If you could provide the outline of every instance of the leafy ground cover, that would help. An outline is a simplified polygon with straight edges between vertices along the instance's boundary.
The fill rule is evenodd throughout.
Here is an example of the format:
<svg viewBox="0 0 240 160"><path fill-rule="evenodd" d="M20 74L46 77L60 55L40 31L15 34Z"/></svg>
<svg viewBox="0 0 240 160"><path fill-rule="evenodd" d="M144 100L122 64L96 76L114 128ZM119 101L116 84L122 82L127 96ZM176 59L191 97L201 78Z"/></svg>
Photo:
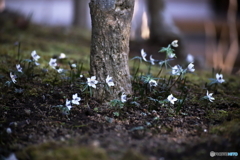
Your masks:
<svg viewBox="0 0 240 160"><path fill-rule="evenodd" d="M233 75L224 75L225 82L217 83L215 75L221 71L205 71L197 70L193 73L186 73L184 68L177 67L177 72L172 72L171 68L165 69L165 64L171 64L167 57L164 61L154 61L156 65L144 61L144 52L140 52L135 59L130 61L133 89L134 95L119 95L119 100L114 100L110 102L104 102L100 99L91 98L91 92L94 88L88 86L87 79L94 75L89 75L88 58L90 42L88 32L77 29L49 28L35 25L31 25L23 30L18 28L14 25L6 23L0 30L0 81L1 99L0 108L1 113L0 120L0 154L3 159L14 153L18 159L40 160L51 159L100 159L105 160L112 159L148 159L152 160L183 159L211 159L210 152L239 152L240 144L240 128L239 124L240 118L240 85L239 76ZM67 100L71 100L76 93L81 99L78 104L72 104L70 109L66 104ZM49 63L51 58L56 58L58 67L53 69ZM166 50L172 48L171 43L161 54L168 53L166 57L175 56ZM178 99L173 105L167 97L171 94ZM31 54L34 49L41 58L36 60ZM214 101L210 102L206 92L213 93ZM60 53L65 53L66 58L59 59ZM17 63L21 66L23 72L18 72ZM159 62L166 62L163 66L159 66ZM214 157L217 159L226 159L227 157ZM228 157L236 160L239 157ZM10 78L10 71L14 76ZM137 56L130 53L131 57ZM160 50L164 46L158 46ZM184 67L188 70L188 64ZM41 64L36 66L36 62ZM12 83L15 78L16 82Z"/></svg>

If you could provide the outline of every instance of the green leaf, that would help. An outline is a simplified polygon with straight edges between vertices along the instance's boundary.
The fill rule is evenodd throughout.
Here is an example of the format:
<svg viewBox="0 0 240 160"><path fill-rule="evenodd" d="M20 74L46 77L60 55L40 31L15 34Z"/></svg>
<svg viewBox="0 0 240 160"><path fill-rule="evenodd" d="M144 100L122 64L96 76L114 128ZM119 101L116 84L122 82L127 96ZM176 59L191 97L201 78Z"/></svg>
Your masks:
<svg viewBox="0 0 240 160"><path fill-rule="evenodd" d="M113 112L113 115L119 117L120 113L119 115L119 112Z"/></svg>

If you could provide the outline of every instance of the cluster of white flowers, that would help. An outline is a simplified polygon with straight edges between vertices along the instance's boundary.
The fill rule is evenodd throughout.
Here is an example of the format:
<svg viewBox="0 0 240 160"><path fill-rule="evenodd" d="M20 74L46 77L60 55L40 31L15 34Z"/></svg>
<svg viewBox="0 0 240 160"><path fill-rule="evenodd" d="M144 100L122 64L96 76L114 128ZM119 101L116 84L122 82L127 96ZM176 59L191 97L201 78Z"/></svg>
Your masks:
<svg viewBox="0 0 240 160"><path fill-rule="evenodd" d="M212 79L212 82L209 84L213 84L216 83L214 84L221 83L225 82L224 78L223 80L223 75L218 73L216 73L216 79ZM212 97L213 93L209 93L207 89L207 93L206 96L202 97L205 99L210 100L208 101L213 102L213 100L216 100L214 99L216 98Z"/></svg>
<svg viewBox="0 0 240 160"><path fill-rule="evenodd" d="M96 80L96 76L91 76L93 77L87 78L87 83L89 87L91 87L96 88L96 84L98 84L98 81ZM111 77L108 75L106 79L106 82L109 87L114 86L114 83L112 77Z"/></svg>
<svg viewBox="0 0 240 160"><path fill-rule="evenodd" d="M55 69L60 73L64 72L63 71L63 69L59 68L60 69L56 69L57 64L56 60L57 62L57 59L51 58L49 62L49 66L50 66L54 69ZM38 61L40 57L35 50L31 52L32 61L36 64L34 65L41 65L38 62ZM14 83L18 82L16 80L17 76L11 73L13 72L10 72L10 73L10 77L13 83ZM22 68L20 64L16 64L16 67L17 71L23 73ZM59 57L59 59L67 58L65 57L67 56L63 53L61 53ZM76 67L76 64L72 64L72 67Z"/></svg>
<svg viewBox="0 0 240 160"><path fill-rule="evenodd" d="M72 100L65 99L67 100L66 101L65 106L69 109L67 110L71 110L72 106L71 104L79 105L80 104L79 101L81 101L81 98L77 96L79 95L77 93L72 95Z"/></svg>
<svg viewBox="0 0 240 160"><path fill-rule="evenodd" d="M96 84L98 84L98 81L96 80L96 76L91 76L93 77L87 78L87 83L89 87L96 88ZM106 81L106 84L110 87L114 86L115 85L113 81L113 78L108 75L105 81ZM121 102L124 103L127 101L127 97L125 93L123 92L121 96ZM81 74L80 76L82 76Z"/></svg>
<svg viewBox="0 0 240 160"><path fill-rule="evenodd" d="M193 55L189 54L188 53L186 60L189 63L186 69L183 69L180 65L176 65L172 67L171 75L176 75L178 76L183 75L186 73L191 73L195 72L194 63L194 59ZM177 54L173 53L174 51L175 50L170 47L178 47L178 40L175 40L166 48L163 47L159 52L165 52L167 53L166 57L167 57L165 61L159 61L159 64L161 66L168 63L168 61L177 56L175 55ZM152 59L152 55L150 55L150 59L149 61L146 59L147 53L143 50L145 49L141 49L141 54L142 58L145 62L150 62L153 66L158 60ZM216 75L216 79L212 79L212 83L210 84L218 83L222 83L226 81L223 79L223 75L217 73ZM168 101L173 104L175 104L173 103L179 99L175 98L171 93L167 98L167 102ZM207 95L203 98L210 100L208 101L212 102L214 102L212 101L216 99L212 97L213 93L209 93L207 90ZM155 80L151 79L148 82L150 86L150 87L155 86L157 86L157 82ZM168 58L170 59L167 59Z"/></svg>
<svg viewBox="0 0 240 160"><path fill-rule="evenodd" d="M62 73L64 70L64 69L57 67L58 66L57 61L57 59L55 58L51 58L49 62L49 66L56 70L57 70L58 73ZM63 53L61 53L59 57L57 58L62 59L66 58L66 55ZM78 66L76 64L72 64L70 65L71 69L75 68Z"/></svg>
<svg viewBox="0 0 240 160"><path fill-rule="evenodd" d="M172 66L172 75L176 75L185 74L186 72L190 72L191 73L195 71L194 64L191 62L184 71L184 69L181 69L183 68L179 65L175 65L173 68Z"/></svg>
<svg viewBox="0 0 240 160"><path fill-rule="evenodd" d="M165 61L160 61L153 59L152 55L150 55L150 59L146 60L147 54L144 50L145 49L141 49L141 53L142 59L140 56L140 58L146 62L150 62L152 64L150 65L155 65L155 62L159 62L160 65L166 61L168 61L177 56L176 55L173 51L175 50L170 47L178 47L178 40L174 40L168 47L169 48L163 48L160 52L164 51L167 53L166 57L167 57ZM194 59L194 58L190 53L187 57L187 60L189 63L186 69L183 69L180 65L176 65L172 67L172 75L176 75L178 76L186 73L189 72L191 73L195 71L194 64L193 65ZM65 105L70 112L72 105L80 105L81 98L80 97L79 98L77 93L72 95L72 100L70 100L66 99L66 101ZM97 86L96 86L99 82L96 77L97 76L90 76L92 77L88 78L86 83L88 86L96 89ZM64 71L62 68L56 67L58 66L56 58L51 58L49 62L49 66L57 70L58 73L62 73ZM40 65L37 60L41 57L36 53L35 49L31 54L33 61L36 65ZM217 73L216 75L216 79L214 79L214 83L222 83L226 81L223 79L223 75ZM106 78L105 83L109 86L107 87L112 87L115 85L113 81L113 78L108 75ZM170 94L165 101L174 104L174 103L179 100L171 94ZM150 77L146 82L151 87L155 87L158 85L156 81ZM204 99L208 99L211 103L216 98L212 97L213 93L209 93L207 89L207 93ZM120 99L123 104L127 101L127 95L123 92ZM13 83L17 82L16 78L18 77L11 72L10 71L10 76ZM16 64L16 68L18 72L23 72L21 67L20 64ZM66 58L66 55L62 52L58 58L58 59L62 59ZM78 66L76 64L72 64L70 65L71 69L75 68ZM81 79L84 75L80 75Z"/></svg>

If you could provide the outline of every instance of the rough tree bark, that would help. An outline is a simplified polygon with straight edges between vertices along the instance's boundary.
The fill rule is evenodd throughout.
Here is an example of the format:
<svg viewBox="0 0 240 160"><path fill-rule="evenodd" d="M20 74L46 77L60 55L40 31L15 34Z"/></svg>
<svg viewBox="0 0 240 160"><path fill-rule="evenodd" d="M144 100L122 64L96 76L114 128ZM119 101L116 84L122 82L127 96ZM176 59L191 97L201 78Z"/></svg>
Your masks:
<svg viewBox="0 0 240 160"><path fill-rule="evenodd" d="M106 100L119 99L119 95L123 92L126 94L132 94L132 89L128 64L129 43L131 23L134 6L134 0L91 0L90 5L89 3L92 22L92 35L91 48L90 65L91 74L97 77L98 82L105 82L107 76L113 77L113 80L115 84L114 88L114 92L110 93L109 91L105 90L102 84L97 86L97 87L94 91L93 95L96 99L102 97Z"/></svg>

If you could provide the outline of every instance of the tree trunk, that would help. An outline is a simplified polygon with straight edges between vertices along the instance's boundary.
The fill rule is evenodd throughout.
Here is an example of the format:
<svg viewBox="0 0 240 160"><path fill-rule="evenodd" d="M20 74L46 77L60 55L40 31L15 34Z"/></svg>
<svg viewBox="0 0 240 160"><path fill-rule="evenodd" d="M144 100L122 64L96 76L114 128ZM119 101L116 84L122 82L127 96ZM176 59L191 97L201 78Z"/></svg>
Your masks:
<svg viewBox="0 0 240 160"><path fill-rule="evenodd" d="M174 23L171 17L166 13L165 8L166 3L165 0L147 0L147 4L149 15L149 17L150 39L149 39L152 44L156 44L162 46L166 46L172 42L174 40L179 40L179 46L176 50L177 56L179 58L185 58L186 55L185 50L180 33L180 32Z"/></svg>
<svg viewBox="0 0 240 160"><path fill-rule="evenodd" d="M74 7L73 14L73 24L74 26L78 26L85 29L89 29L90 28L88 19L89 17L89 8L85 6L89 5L88 4L90 0L74 0L73 3L73 9Z"/></svg>
<svg viewBox="0 0 240 160"><path fill-rule="evenodd" d="M128 63L129 44L130 32L132 16L134 8L134 0L91 0L90 5L89 3L92 22L92 36L91 47L90 66L91 74L97 77L98 82L105 82L108 75L113 78L113 81L115 85L112 92L105 89L103 84L97 85L97 89L94 89L93 96L98 99L102 97L102 98L106 100L119 99L120 93L130 94L132 93L132 89L129 70Z"/></svg>

